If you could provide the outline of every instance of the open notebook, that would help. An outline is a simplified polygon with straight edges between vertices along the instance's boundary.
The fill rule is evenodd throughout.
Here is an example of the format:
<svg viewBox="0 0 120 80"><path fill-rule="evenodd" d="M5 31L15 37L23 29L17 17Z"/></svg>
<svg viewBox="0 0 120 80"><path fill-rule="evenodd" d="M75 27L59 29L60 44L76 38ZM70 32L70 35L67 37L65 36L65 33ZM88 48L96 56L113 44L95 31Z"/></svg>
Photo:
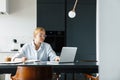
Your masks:
<svg viewBox="0 0 120 80"><path fill-rule="evenodd" d="M48 62L47 64L53 64L56 63L54 64L59 63L69 63L74 62L75 57L76 55L77 47L63 47L61 53L60 57L60 61L59 62L53 61Z"/></svg>
<svg viewBox="0 0 120 80"><path fill-rule="evenodd" d="M3 62L4 61L0 62L0 64L14 64L23 63L20 61L15 61Z"/></svg>
<svg viewBox="0 0 120 80"><path fill-rule="evenodd" d="M25 62L19 61L14 61L4 62L0 62L0 64L14 64L25 63L34 62L38 62L38 60L26 60Z"/></svg>

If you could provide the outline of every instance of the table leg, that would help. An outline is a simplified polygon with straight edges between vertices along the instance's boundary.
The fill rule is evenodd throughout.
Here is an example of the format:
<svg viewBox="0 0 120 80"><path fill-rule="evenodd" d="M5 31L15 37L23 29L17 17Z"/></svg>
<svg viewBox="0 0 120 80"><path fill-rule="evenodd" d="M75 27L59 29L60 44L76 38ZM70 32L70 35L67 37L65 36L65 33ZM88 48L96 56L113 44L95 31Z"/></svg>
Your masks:
<svg viewBox="0 0 120 80"><path fill-rule="evenodd" d="M64 80L67 80L67 75L68 74L64 73Z"/></svg>
<svg viewBox="0 0 120 80"><path fill-rule="evenodd" d="M74 80L74 73L72 73L73 77L73 79L71 80Z"/></svg>

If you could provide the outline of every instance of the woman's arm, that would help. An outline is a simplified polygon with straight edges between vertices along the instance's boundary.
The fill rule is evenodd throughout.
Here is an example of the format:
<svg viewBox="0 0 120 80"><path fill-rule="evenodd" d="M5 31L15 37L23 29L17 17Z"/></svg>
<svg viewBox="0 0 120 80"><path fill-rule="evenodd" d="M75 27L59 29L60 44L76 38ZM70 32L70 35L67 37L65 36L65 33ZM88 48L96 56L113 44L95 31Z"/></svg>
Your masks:
<svg viewBox="0 0 120 80"><path fill-rule="evenodd" d="M12 58L12 61L23 61L27 60L27 57L25 55L28 45L27 44L23 46L19 52L15 54Z"/></svg>
<svg viewBox="0 0 120 80"><path fill-rule="evenodd" d="M50 61L60 61L60 57L56 55L56 54L50 45L49 45L48 49L48 53L49 55Z"/></svg>

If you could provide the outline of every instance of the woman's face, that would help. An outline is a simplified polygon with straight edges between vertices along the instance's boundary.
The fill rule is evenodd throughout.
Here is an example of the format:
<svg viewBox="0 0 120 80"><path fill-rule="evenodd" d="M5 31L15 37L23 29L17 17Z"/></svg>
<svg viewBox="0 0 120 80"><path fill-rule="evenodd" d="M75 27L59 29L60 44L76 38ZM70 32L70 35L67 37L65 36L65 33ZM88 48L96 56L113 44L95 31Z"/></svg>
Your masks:
<svg viewBox="0 0 120 80"><path fill-rule="evenodd" d="M38 43L44 42L46 35L45 36L45 31L41 31L34 36L34 40Z"/></svg>

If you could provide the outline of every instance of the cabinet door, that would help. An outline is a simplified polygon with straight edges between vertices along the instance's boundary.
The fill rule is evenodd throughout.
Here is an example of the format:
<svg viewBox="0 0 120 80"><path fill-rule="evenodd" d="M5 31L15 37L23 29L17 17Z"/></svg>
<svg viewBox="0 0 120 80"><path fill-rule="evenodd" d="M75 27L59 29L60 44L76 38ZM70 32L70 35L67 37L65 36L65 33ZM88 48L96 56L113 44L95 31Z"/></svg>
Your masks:
<svg viewBox="0 0 120 80"><path fill-rule="evenodd" d="M64 0L37 0L37 26L41 26L45 28L47 31L64 31L65 28L64 23L65 25L64 21L65 11L64 12L65 8L64 10L65 6L64 8L65 3L64 5Z"/></svg>
<svg viewBox="0 0 120 80"><path fill-rule="evenodd" d="M47 36L45 40L45 42L49 43L52 47L53 49L57 54L58 55L60 55L61 50L64 45L65 47L65 32L63 31L46 31Z"/></svg>

